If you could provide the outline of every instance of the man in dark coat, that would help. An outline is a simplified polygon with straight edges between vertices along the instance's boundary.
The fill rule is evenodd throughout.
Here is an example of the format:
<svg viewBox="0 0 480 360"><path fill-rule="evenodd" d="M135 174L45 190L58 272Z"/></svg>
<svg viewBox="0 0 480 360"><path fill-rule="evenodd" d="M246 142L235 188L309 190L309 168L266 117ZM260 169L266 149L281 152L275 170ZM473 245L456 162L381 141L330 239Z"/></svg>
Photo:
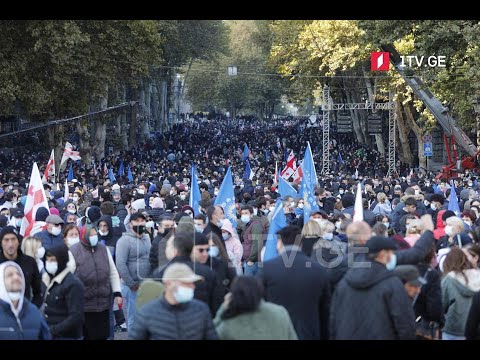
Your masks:
<svg viewBox="0 0 480 360"><path fill-rule="evenodd" d="M168 266L175 263L182 263L187 265L198 275L202 276L205 280L196 286L194 296L195 298L204 302L209 306L212 316L215 316L216 312L223 301L215 297L220 293L216 289L218 281L216 275L208 266L201 264L192 262L191 258L191 254L194 246L193 237L190 232L176 232L173 242L174 250L174 258L162 269L154 273L154 277L159 278L163 278L164 273ZM196 232L194 236L198 240L206 237L203 234Z"/></svg>
<svg viewBox="0 0 480 360"><path fill-rule="evenodd" d="M203 232L204 235L207 235L212 232L216 235L222 240L222 234L221 227L223 226L223 222L225 218L224 212L221 206L212 206L207 209L207 214L209 222L205 228Z"/></svg>
<svg viewBox="0 0 480 360"><path fill-rule="evenodd" d="M392 261L396 247L394 240L385 237L375 236L367 242L366 247L369 251L364 262L355 264L347 273L338 285L332 298L330 317L330 338L336 340L404 340L415 339L415 317L411 300L408 296L400 279L390 270L395 265Z"/></svg>
<svg viewBox="0 0 480 360"><path fill-rule="evenodd" d="M295 226L288 226L276 233L281 237L276 244L280 255L275 258L263 263L263 269L260 273L265 289L265 300L284 306L289 313L299 339L306 340L313 340L328 339L328 322L330 298L330 287L327 271L318 264L313 262L303 253L299 242L301 230Z"/></svg>
<svg viewBox="0 0 480 360"><path fill-rule="evenodd" d="M165 249L166 251L166 241L167 235L171 232L174 227L174 221L170 215L165 214L160 217L159 222L158 231L157 235L152 242L152 245L150 250L149 259L151 265L151 269L152 273L156 271L159 265L159 256L166 259ZM160 266L164 265L163 262Z"/></svg>
<svg viewBox="0 0 480 360"><path fill-rule="evenodd" d="M47 252L51 247L58 246L64 243L63 237L61 233L62 231L62 226L64 222L59 215L49 215L46 219L47 229L40 232L35 235L42 241L42 245Z"/></svg>
<svg viewBox="0 0 480 360"><path fill-rule="evenodd" d="M17 230L11 226L6 226L0 233L0 242L1 246L0 257L0 263L8 261L13 261L19 265L23 272L25 280L25 297L38 307L41 306L43 299L41 285L41 279L35 259L22 253L20 246L20 242Z"/></svg>

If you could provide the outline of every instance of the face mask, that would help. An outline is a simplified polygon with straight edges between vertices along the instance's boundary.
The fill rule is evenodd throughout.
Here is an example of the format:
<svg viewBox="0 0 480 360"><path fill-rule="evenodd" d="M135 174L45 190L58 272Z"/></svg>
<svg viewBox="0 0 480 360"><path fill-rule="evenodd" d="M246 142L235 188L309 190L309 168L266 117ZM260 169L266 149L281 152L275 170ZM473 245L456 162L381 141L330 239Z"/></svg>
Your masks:
<svg viewBox="0 0 480 360"><path fill-rule="evenodd" d="M188 191L189 189L189 188L186 184L185 186L185 191Z"/></svg>
<svg viewBox="0 0 480 360"><path fill-rule="evenodd" d="M430 203L430 208L435 211L437 210L437 208L436 204L432 203L431 205Z"/></svg>
<svg viewBox="0 0 480 360"><path fill-rule="evenodd" d="M424 204L427 208L430 204L427 200L424 200Z"/></svg>
<svg viewBox="0 0 480 360"><path fill-rule="evenodd" d="M323 239L330 241L333 239L333 233L326 233L323 235Z"/></svg>
<svg viewBox="0 0 480 360"><path fill-rule="evenodd" d="M58 269L58 263L56 262L46 262L45 267L46 270L49 274L54 275L55 275Z"/></svg>
<svg viewBox="0 0 480 360"><path fill-rule="evenodd" d="M195 289L186 287L179 285L177 289L173 295L175 299L178 303L186 303L192 300L194 296L194 290Z"/></svg>
<svg viewBox="0 0 480 360"><path fill-rule="evenodd" d="M208 252L209 256L212 257L217 257L219 254L219 248L216 246L211 246Z"/></svg>
<svg viewBox="0 0 480 360"><path fill-rule="evenodd" d="M106 231L104 232L100 230L99 231L100 236L107 236L109 233L109 231Z"/></svg>
<svg viewBox="0 0 480 360"><path fill-rule="evenodd" d="M240 189L243 189L244 188L244 184L241 184L240 187Z"/></svg>
<svg viewBox="0 0 480 360"><path fill-rule="evenodd" d="M344 194L344 190L339 190L339 194L342 195Z"/></svg>
<svg viewBox="0 0 480 360"><path fill-rule="evenodd" d="M91 236L89 237L89 241L91 246L94 247L97 245L98 241L98 237L96 234L95 236Z"/></svg>
<svg viewBox="0 0 480 360"><path fill-rule="evenodd" d="M274 206L270 207L269 210L270 212L274 212L275 208Z"/></svg>
<svg viewBox="0 0 480 360"><path fill-rule="evenodd" d="M71 238L67 238L68 245L71 246L72 246L80 241L79 237L73 237Z"/></svg>
<svg viewBox="0 0 480 360"><path fill-rule="evenodd" d="M468 183L468 186L471 187L473 186L473 183Z"/></svg>
<svg viewBox="0 0 480 360"><path fill-rule="evenodd" d="M387 270L391 271L395 268L397 263L397 259L396 254L392 254L392 255L389 262L386 265Z"/></svg>
<svg viewBox="0 0 480 360"><path fill-rule="evenodd" d="M61 232L61 228L59 227L53 227L51 231L51 234L55 236L58 236Z"/></svg>
<svg viewBox="0 0 480 360"><path fill-rule="evenodd" d="M242 215L241 218L242 222L244 222L246 224L250 222L250 216L248 215Z"/></svg>
<svg viewBox="0 0 480 360"><path fill-rule="evenodd" d="M253 211L253 215L256 216L257 216L258 212L258 209L255 209L254 207Z"/></svg>
<svg viewBox="0 0 480 360"><path fill-rule="evenodd" d="M143 189L139 189L138 188L137 193L143 195L144 194L144 190Z"/></svg>
<svg viewBox="0 0 480 360"><path fill-rule="evenodd" d="M291 208L295 207L295 202L291 202L290 205Z"/></svg>
<svg viewBox="0 0 480 360"><path fill-rule="evenodd" d="M453 235L453 227L451 225L447 225L445 228L445 231L446 235L451 236Z"/></svg>
<svg viewBox="0 0 480 360"><path fill-rule="evenodd" d="M149 228L153 228L155 223L153 222L155 221L149 221L146 223L146 227Z"/></svg>
<svg viewBox="0 0 480 360"><path fill-rule="evenodd" d="M218 190L215 190L214 193L215 196L217 196L219 192Z"/></svg>
<svg viewBox="0 0 480 360"><path fill-rule="evenodd" d="M338 223L335 223L336 230L339 231L341 227L341 222L336 222Z"/></svg>
<svg viewBox="0 0 480 360"><path fill-rule="evenodd" d="M219 220L217 223L217 227L221 228L224 224L224 223L223 219Z"/></svg>
<svg viewBox="0 0 480 360"><path fill-rule="evenodd" d="M39 247L41 248L38 248L36 252L36 256L38 259L42 259L44 257L45 253L45 248L43 247Z"/></svg>
<svg viewBox="0 0 480 360"><path fill-rule="evenodd" d="M72 200L75 204L76 203L79 201L79 198L77 197L73 197Z"/></svg>
<svg viewBox="0 0 480 360"><path fill-rule="evenodd" d="M388 223L383 223L387 228L388 229L390 225L390 223L386 222Z"/></svg>
<svg viewBox="0 0 480 360"><path fill-rule="evenodd" d="M230 238L230 234L228 233L223 233L222 236L223 240L225 241L229 239Z"/></svg>
<svg viewBox="0 0 480 360"><path fill-rule="evenodd" d="M22 223L23 219L16 219L15 223L17 227L20 227Z"/></svg>
<svg viewBox="0 0 480 360"><path fill-rule="evenodd" d="M195 230L198 232L203 232L203 227L202 229L201 225L199 225L195 224L194 227L195 225Z"/></svg>
<svg viewBox="0 0 480 360"><path fill-rule="evenodd" d="M320 225L321 224L321 220L323 219L311 219L315 221Z"/></svg>
<svg viewBox="0 0 480 360"><path fill-rule="evenodd" d="M182 194L181 196L180 194L180 198L183 202L185 200L186 196L187 195Z"/></svg>
<svg viewBox="0 0 480 360"><path fill-rule="evenodd" d="M20 292L7 292L8 297L9 297L12 302L15 302L20 300L22 296L22 293Z"/></svg>
<svg viewBox="0 0 480 360"><path fill-rule="evenodd" d="M260 210L262 211L264 215L266 215L270 212L269 211L268 209L262 209L264 210Z"/></svg>
<svg viewBox="0 0 480 360"><path fill-rule="evenodd" d="M146 230L146 226L144 225L140 225L138 226L134 226L133 228L136 233L140 235L142 235Z"/></svg>
<svg viewBox="0 0 480 360"><path fill-rule="evenodd" d="M74 209L68 209L67 211L72 214L75 214L76 212L76 210Z"/></svg>
<svg viewBox="0 0 480 360"><path fill-rule="evenodd" d="M466 221L468 220L464 220L464 223L470 226L471 228L472 224L471 220Z"/></svg>

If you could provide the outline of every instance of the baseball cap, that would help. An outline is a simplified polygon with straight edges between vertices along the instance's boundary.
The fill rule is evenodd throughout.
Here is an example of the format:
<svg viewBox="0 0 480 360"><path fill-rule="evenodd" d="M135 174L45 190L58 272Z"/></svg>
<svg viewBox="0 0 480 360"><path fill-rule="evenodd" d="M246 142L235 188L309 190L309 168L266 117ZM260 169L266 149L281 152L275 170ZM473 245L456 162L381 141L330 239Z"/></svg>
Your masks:
<svg viewBox="0 0 480 360"><path fill-rule="evenodd" d="M399 265L393 270L394 274L398 276L402 281L404 283L408 283L414 286L421 286L426 284L428 282L424 278L420 276L420 274L416 266L412 265Z"/></svg>
<svg viewBox="0 0 480 360"><path fill-rule="evenodd" d="M204 279L202 276L196 275L188 265L180 263L175 263L167 267L162 278L162 282L169 281L178 281L188 283L193 283Z"/></svg>
<svg viewBox="0 0 480 360"><path fill-rule="evenodd" d="M64 224L64 223L63 219L60 216L56 215L49 215L46 219L45 223L51 223L56 225L60 224Z"/></svg>
<svg viewBox="0 0 480 360"><path fill-rule="evenodd" d="M394 240L386 237L380 236L373 236L367 241L366 246L369 250L370 252L375 253L376 253L382 250L396 250L397 248L396 244Z"/></svg>

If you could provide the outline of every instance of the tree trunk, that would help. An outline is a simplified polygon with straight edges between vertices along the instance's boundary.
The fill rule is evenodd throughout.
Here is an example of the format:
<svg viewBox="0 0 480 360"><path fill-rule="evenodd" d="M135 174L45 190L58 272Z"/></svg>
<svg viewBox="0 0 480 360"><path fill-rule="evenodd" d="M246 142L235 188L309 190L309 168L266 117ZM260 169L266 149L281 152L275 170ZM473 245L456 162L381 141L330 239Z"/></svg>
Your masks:
<svg viewBox="0 0 480 360"><path fill-rule="evenodd" d="M413 114L412 103L408 101L404 106L406 117L409 125L414 132L417 139L418 145L419 168L426 170L427 163L423 151L424 145L422 129L418 125L415 120ZM399 93L398 95L401 102L403 105L404 101L403 94Z"/></svg>
<svg viewBox="0 0 480 360"><path fill-rule="evenodd" d="M160 131L160 105L158 93L158 89L157 82L154 81L152 84L152 94L151 101L152 115L154 127L153 128L154 131Z"/></svg>
<svg viewBox="0 0 480 360"><path fill-rule="evenodd" d="M360 143L364 143L364 141L362 133L360 129L359 121L357 117L357 113L354 110L350 109L349 111L352 119L353 128L356 136L357 141ZM352 98L350 94L349 90L345 90L346 98L347 96L347 101L348 103L352 103Z"/></svg>
<svg viewBox="0 0 480 360"><path fill-rule="evenodd" d="M126 120L128 111L124 111L117 117L116 121L115 132L117 139L120 139L120 150L128 150L128 124ZM118 102L122 103L126 102L126 88L123 84L119 86L118 93L119 91Z"/></svg>
<svg viewBox="0 0 480 360"><path fill-rule="evenodd" d="M130 107L130 111L131 109L129 116L130 127L129 138L129 144L130 148L136 147L137 145L137 129L138 125L137 116L137 104L134 105ZM137 99L137 89L132 88L130 92L131 96L131 100L133 101Z"/></svg>
<svg viewBox="0 0 480 360"><path fill-rule="evenodd" d="M409 129L404 118L402 109L403 109L401 102L397 96L396 100L396 106L395 110L397 114L397 123L399 139L401 144L401 151L403 155L404 161L410 165L413 165L413 156L410 149L408 138Z"/></svg>
<svg viewBox="0 0 480 360"><path fill-rule="evenodd" d="M92 147L90 146L90 142L89 119L76 122L76 128L79 135L79 147L81 151L82 162L88 165L92 163ZM62 151L63 154L63 148Z"/></svg>
<svg viewBox="0 0 480 360"><path fill-rule="evenodd" d="M106 130L106 120L103 118L95 121L95 127L94 142L92 145L94 149L94 155L97 160L99 160L105 157L105 152ZM99 110L105 110L108 106L108 86L105 86L104 92L100 99L99 104Z"/></svg>
<svg viewBox="0 0 480 360"><path fill-rule="evenodd" d="M371 81L367 76L368 75L366 71L363 71L365 76L365 82L368 95L369 99L369 102L374 104L375 102L375 94ZM385 156L385 148L382 134L375 134L375 140L377 147L378 150L382 156ZM373 113L376 113L376 110L374 108Z"/></svg>

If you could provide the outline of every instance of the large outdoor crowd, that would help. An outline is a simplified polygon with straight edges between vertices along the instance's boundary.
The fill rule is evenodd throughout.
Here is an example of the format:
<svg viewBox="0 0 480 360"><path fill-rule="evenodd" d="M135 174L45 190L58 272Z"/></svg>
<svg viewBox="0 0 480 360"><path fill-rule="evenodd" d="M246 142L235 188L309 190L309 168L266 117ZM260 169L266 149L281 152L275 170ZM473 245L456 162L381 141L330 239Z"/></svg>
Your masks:
<svg viewBox="0 0 480 360"><path fill-rule="evenodd" d="M68 182L68 199L54 180L43 185L49 208L39 207L26 233L22 227L33 160L46 165L49 152L39 154L29 150L0 155L0 339L73 339L100 340L113 339L116 332L128 332L128 339L273 339L280 340L377 339L397 340L412 339L475 339L480 337L480 237L480 183L477 171L464 171L450 182L434 178L435 174L410 171L409 167L398 161L397 173L387 176L388 165L385 157L366 145L357 144L350 135L331 134L331 174L319 174L322 155L321 128L307 128L305 121L290 120L269 122L198 119L175 125L171 130L133 149L109 155L93 164L73 163L74 179ZM314 191L317 209L306 214L306 198L278 193L275 169L282 170L291 151L300 161L309 141L319 177ZM214 204L229 166L232 170L235 201L236 225L225 216L227 209ZM276 255L267 259L266 239L280 201L287 225L275 232ZM200 194L199 213L189 202L192 185L189 168L195 164ZM358 183L361 189L363 221L353 221ZM244 144L250 149L248 157L254 177L245 178ZM118 170L122 164L131 169L133 180ZM286 179L295 191L300 189L291 177ZM112 167L115 179L104 171ZM66 169L58 182L64 184Z"/></svg>

